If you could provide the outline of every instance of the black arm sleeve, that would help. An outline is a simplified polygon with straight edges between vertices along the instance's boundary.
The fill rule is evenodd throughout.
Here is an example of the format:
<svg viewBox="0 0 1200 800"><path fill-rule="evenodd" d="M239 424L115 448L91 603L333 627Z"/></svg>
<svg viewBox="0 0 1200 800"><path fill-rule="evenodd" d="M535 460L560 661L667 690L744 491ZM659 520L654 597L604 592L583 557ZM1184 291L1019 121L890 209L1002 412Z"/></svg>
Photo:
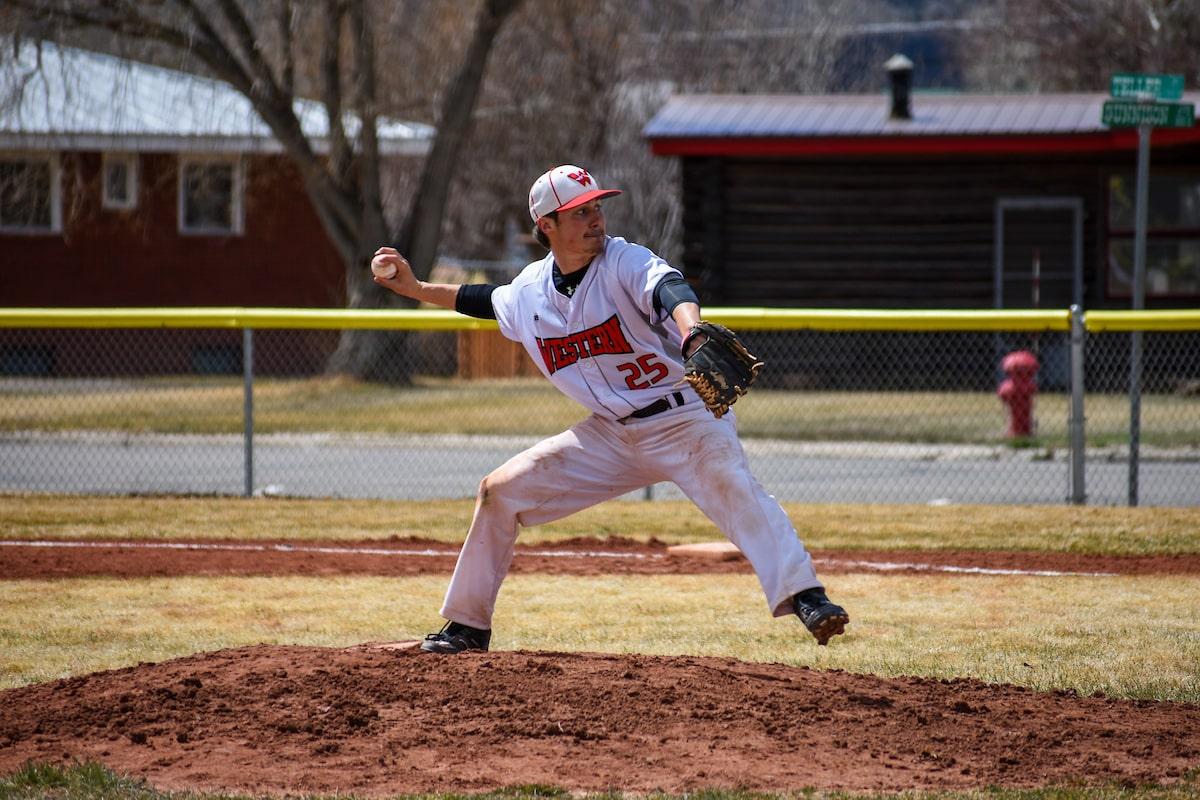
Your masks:
<svg viewBox="0 0 1200 800"><path fill-rule="evenodd" d="M496 315L491 302L491 295L498 286L491 284L463 284L455 296L455 310L459 313L476 318L489 319L496 319Z"/></svg>
<svg viewBox="0 0 1200 800"><path fill-rule="evenodd" d="M672 274L663 278L656 286L654 290L654 306L656 311L665 311L669 317L675 307L682 303L689 302L699 305L699 301L693 289L682 276Z"/></svg>

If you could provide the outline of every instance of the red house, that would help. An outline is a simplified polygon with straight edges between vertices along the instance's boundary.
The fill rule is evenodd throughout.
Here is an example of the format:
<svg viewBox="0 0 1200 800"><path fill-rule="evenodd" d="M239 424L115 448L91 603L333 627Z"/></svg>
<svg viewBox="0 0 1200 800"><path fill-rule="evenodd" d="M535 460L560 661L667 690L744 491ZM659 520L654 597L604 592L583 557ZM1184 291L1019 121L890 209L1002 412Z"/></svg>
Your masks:
<svg viewBox="0 0 1200 800"><path fill-rule="evenodd" d="M0 306L264 306L337 307L344 304L344 269L307 197L298 174L246 98L222 82L87 51L26 43L0 76ZM0 335L0 372L79 372L58 356L60 332L45 332L36 345L30 332L2 331ZM380 128L381 147L389 157L426 153L433 132L429 126L389 121ZM167 371L206 371L205 347L213 332L195 330L184 355L157 366ZM301 100L295 106L304 131L319 149L329 128L323 105ZM150 362L141 371L156 371Z"/></svg>

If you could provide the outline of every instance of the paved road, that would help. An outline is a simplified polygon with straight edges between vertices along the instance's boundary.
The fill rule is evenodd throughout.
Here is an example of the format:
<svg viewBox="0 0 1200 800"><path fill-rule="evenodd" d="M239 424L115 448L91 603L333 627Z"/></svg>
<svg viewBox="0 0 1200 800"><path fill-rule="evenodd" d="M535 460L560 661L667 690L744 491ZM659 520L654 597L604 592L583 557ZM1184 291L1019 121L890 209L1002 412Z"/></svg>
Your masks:
<svg viewBox="0 0 1200 800"><path fill-rule="evenodd" d="M1069 494L1066 456L996 447L797 443L747 439L746 446L754 472L780 500L806 502L1055 504L1065 502ZM351 437L317 436L260 436L255 440L254 490L258 493L296 496L412 499L474 496L480 477L535 440L521 437ZM130 436L119 434L16 435L0 436L0 490L111 494L139 493L242 494L244 487L244 458L240 436ZM1141 505L1200 506L1200 458L1150 455L1141 463ZM1095 505L1124 505L1127 497L1127 464L1108 455L1090 460L1087 469L1088 503ZM655 499L682 497L672 484L656 484L651 493Z"/></svg>

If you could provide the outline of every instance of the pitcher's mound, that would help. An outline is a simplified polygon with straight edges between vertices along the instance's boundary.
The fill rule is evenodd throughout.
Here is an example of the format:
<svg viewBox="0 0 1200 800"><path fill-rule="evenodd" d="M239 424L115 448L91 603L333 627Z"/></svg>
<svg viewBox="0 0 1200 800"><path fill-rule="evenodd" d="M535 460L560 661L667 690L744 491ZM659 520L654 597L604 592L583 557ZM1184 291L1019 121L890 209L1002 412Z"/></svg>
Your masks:
<svg viewBox="0 0 1200 800"><path fill-rule="evenodd" d="M437 657L410 647L359 646L341 649L266 645L215 652L0 692L0 775L27 762L96 761L164 788L283 795L347 793L366 797L416 793L475 793L509 786L541 784L579 792L681 793L713 788L777 792L856 790L962 790L993 786L1174 782L1200 762L1200 706L1088 698L964 680L895 679L717 658L500 651Z"/></svg>

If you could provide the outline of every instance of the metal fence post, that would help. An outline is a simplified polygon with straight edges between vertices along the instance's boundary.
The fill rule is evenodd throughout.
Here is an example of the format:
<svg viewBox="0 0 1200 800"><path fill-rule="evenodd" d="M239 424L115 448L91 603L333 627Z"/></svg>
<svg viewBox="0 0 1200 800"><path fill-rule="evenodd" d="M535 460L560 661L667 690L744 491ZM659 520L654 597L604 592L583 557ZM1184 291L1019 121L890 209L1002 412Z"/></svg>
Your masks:
<svg viewBox="0 0 1200 800"><path fill-rule="evenodd" d="M1136 183L1134 270L1132 309L1139 312L1145 308L1145 263L1147 228L1150 147L1151 129L1149 125L1138 125L1138 153ZM1130 428L1128 494L1128 506L1138 506L1141 423L1141 398L1143 342L1141 329L1131 332L1130 373Z"/></svg>
<svg viewBox="0 0 1200 800"><path fill-rule="evenodd" d="M243 406L244 426L244 497L253 497L254 486L253 465L253 382L254 378L253 363L253 330L247 326L243 331L243 375L244 383L243 390L244 402Z"/></svg>
<svg viewBox="0 0 1200 800"><path fill-rule="evenodd" d="M1070 500L1072 504L1081 505L1086 503L1085 465L1086 457L1084 401L1085 385L1085 367L1084 363L1085 337L1082 308L1073 304L1070 308L1071 316L1070 343L1071 361L1071 402L1069 424L1070 452L1070 483L1071 489Z"/></svg>

